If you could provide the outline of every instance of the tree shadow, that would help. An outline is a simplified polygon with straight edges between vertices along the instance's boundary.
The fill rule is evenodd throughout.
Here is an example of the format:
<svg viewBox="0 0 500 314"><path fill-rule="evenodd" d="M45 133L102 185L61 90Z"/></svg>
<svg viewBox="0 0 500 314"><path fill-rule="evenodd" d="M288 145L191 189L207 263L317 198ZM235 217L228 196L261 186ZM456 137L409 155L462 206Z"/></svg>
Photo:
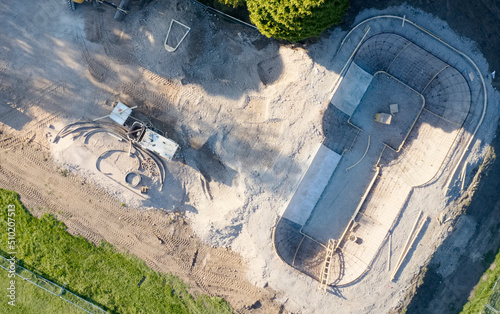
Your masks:
<svg viewBox="0 0 500 314"><path fill-rule="evenodd" d="M283 71L283 63L279 54L279 45L273 40L266 39L254 30L219 19L205 11L199 6L191 2L180 3L170 2L157 2L134 13L144 18L131 18L119 27L125 34L133 34L139 30L139 36L134 37L133 50L129 51L138 59L147 59L147 69L161 76L180 81L184 85L194 84L201 87L209 94L234 99L238 99L250 91L256 91L267 85L271 84L279 78ZM189 32L174 52L167 52L163 46L172 19L180 22L190 28Z"/></svg>
<svg viewBox="0 0 500 314"><path fill-rule="evenodd" d="M488 256L497 253L500 247L500 236L497 231L500 224L500 206L498 206L500 199L498 192L498 176L500 172L500 160L497 158L486 166L473 196L465 195L455 203L457 207L465 209L465 214L447 223L450 234L437 249L427 265L428 270L421 278L423 284L418 286L407 307L409 313L420 313L432 311L443 313L454 313L461 310L471 292L485 271L490 267L491 261ZM497 127L496 136L491 145L495 152L500 150L500 128Z"/></svg>

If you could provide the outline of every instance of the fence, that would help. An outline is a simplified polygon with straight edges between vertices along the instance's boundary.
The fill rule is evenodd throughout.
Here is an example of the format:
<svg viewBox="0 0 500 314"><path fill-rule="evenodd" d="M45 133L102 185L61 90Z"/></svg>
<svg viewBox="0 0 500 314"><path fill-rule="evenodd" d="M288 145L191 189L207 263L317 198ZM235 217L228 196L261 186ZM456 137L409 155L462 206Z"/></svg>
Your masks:
<svg viewBox="0 0 500 314"><path fill-rule="evenodd" d="M486 304L483 312L481 313L490 314L496 314L500 313L500 286L499 282L500 280L500 276L495 283L492 289L492 293L491 294L487 304Z"/></svg>
<svg viewBox="0 0 500 314"><path fill-rule="evenodd" d="M48 292L58 297L88 313L94 314L95 313L106 313L108 312L76 295L62 287L28 270L21 266L16 265L16 275L23 279ZM0 255L0 267L7 270L10 265L10 261L4 257Z"/></svg>

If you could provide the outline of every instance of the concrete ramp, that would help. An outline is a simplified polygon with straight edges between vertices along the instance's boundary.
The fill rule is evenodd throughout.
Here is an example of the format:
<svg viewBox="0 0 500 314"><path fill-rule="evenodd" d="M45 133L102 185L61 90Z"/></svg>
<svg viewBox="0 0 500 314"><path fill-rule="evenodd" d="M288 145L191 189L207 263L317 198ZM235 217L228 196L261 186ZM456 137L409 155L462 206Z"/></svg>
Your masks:
<svg viewBox="0 0 500 314"><path fill-rule="evenodd" d="M302 226L305 224L328 183L342 156L334 152L325 146L321 144L307 171L303 177L295 193L289 203L282 217L288 219L291 221Z"/></svg>
<svg viewBox="0 0 500 314"><path fill-rule="evenodd" d="M331 104L338 108L349 116L353 116L352 115L359 104L361 100L372 80L373 76L359 67L356 63L352 62L350 66L332 99Z"/></svg>

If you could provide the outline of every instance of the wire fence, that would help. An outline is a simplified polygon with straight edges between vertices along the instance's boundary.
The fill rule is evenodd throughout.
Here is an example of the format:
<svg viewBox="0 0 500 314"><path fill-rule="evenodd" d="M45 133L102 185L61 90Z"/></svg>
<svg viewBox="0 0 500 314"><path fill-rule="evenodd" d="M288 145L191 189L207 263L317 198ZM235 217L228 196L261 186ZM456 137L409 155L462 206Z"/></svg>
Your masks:
<svg viewBox="0 0 500 314"><path fill-rule="evenodd" d="M28 270L23 267L16 264L15 267L15 272L17 276L54 295L59 297L69 303L75 306L88 313L94 314L97 313L108 313L108 312L97 306L65 289L64 286L62 287ZM10 260L0 255L0 267L8 271L11 264Z"/></svg>
<svg viewBox="0 0 500 314"><path fill-rule="evenodd" d="M500 286L499 282L500 280L500 276L495 283L492 289L492 294L491 294L487 304L486 304L483 312L481 313L490 314L496 314L500 313Z"/></svg>
<svg viewBox="0 0 500 314"><path fill-rule="evenodd" d="M209 12L218 16L225 20L241 25L254 30L257 30L257 27L253 25L234 17L230 15L220 11L210 6L204 4L196 0L192 0L192 2L202 7Z"/></svg>

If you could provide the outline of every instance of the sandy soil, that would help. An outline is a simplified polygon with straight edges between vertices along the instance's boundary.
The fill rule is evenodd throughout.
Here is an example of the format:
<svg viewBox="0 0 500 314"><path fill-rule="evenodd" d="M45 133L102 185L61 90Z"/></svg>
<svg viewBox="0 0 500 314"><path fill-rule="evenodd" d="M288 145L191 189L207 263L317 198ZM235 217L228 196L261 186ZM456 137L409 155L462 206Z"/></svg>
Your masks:
<svg viewBox="0 0 500 314"><path fill-rule="evenodd" d="M104 7L78 6L75 13L68 12L64 1L26 5L18 2L0 4L2 32L0 36L0 149L0 187L17 191L36 216L49 210L66 224L70 233L82 235L95 243L105 240L142 258L152 269L177 274L193 286L193 291L223 296L240 312L277 312L281 310L329 313L334 308L347 312L385 312L397 306L412 284L412 278L449 232L435 224L421 242L423 249L415 251L404 276L394 285L387 281L383 260L379 259L363 284L324 293L317 291L317 283L287 266L277 257L272 246L272 229L312 158L313 151L323 139L323 114L328 105L330 89L337 74L331 70L334 52L345 33L338 29L326 33L316 43L303 46L283 46L243 27L219 21L188 1L143 1L134 2L123 24L112 20L114 12ZM181 145L181 155L167 166L167 179L162 193L153 188L145 199L95 170L95 159L105 149L127 149L108 135L94 135L86 145L81 138L67 138L56 144L51 142L58 130L69 122L92 119L108 114L118 99L134 107ZM453 34L445 23L408 6L386 11L413 19L471 54L486 77L491 69L472 43ZM473 148L468 161L477 166L494 134L498 112L495 104ZM422 202L436 214L441 210L450 212L459 192L446 199L437 187L416 193L416 202ZM162 46L172 17L189 26L191 30L176 52L170 54ZM109 163L107 170L116 175L116 181L131 167L123 156ZM414 220L403 216L396 232L402 234ZM357 20L380 12L364 12Z"/></svg>

